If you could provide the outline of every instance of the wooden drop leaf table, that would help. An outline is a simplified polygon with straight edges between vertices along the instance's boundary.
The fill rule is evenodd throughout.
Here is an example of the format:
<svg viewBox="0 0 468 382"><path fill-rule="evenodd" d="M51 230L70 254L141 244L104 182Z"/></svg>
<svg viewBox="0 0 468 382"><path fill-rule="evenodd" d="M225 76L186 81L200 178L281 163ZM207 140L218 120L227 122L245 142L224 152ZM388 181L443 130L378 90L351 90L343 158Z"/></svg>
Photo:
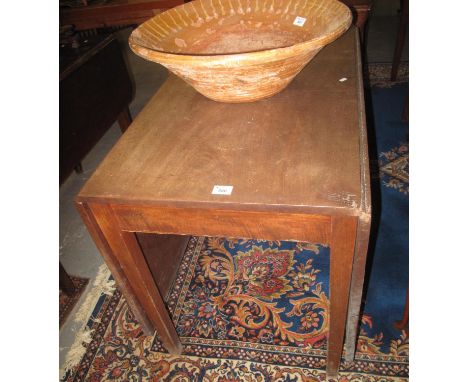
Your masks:
<svg viewBox="0 0 468 382"><path fill-rule="evenodd" d="M268 99L252 103L229 104L210 101L174 75L170 76L110 152L77 196L77 206L92 236L136 317L149 335L157 331L164 345L170 353L180 354L183 348L165 305L165 300L189 235L323 243L330 245L330 317L327 358L327 375L334 376L338 371L346 330L345 359L353 360L371 217L368 155L358 32L354 26L345 35L323 49L303 70L284 91ZM232 187L231 193L212 194L215 185Z"/></svg>

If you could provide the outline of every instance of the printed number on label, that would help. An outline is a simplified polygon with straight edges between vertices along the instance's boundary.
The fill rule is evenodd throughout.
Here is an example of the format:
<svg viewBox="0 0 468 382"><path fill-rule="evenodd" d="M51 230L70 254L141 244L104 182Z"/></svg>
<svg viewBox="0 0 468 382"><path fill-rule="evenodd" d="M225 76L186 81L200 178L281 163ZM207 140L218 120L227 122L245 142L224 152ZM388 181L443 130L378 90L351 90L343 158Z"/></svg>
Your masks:
<svg viewBox="0 0 468 382"><path fill-rule="evenodd" d="M297 16L294 21L293 23L294 25L302 27L305 23L307 19L303 17Z"/></svg>
<svg viewBox="0 0 468 382"><path fill-rule="evenodd" d="M213 187L212 194L219 195L231 195L233 188L233 186L216 185Z"/></svg>

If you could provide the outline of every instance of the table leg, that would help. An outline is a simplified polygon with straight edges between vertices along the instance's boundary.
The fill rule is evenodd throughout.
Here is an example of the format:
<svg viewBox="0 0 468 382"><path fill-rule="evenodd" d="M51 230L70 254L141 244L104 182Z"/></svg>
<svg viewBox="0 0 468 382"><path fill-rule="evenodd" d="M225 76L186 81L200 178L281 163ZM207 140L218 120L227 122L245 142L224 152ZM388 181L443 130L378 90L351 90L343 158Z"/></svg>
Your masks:
<svg viewBox="0 0 468 382"><path fill-rule="evenodd" d="M403 315L401 320L395 322L394 325L398 330L403 330L408 328L409 316L409 285L406 292L406 298L404 310Z"/></svg>
<svg viewBox="0 0 468 382"><path fill-rule="evenodd" d="M77 174L81 174L83 173L83 169L82 164L80 161L74 168L74 170Z"/></svg>
<svg viewBox="0 0 468 382"><path fill-rule="evenodd" d="M64 292L69 296L73 296L76 292L76 288L73 282L68 274L60 262L59 263L59 283L60 289Z"/></svg>
<svg viewBox="0 0 468 382"><path fill-rule="evenodd" d="M130 297L134 302L134 307L139 311L141 316L148 318L150 322L156 329L166 349L173 354L181 354L182 346L170 316L139 245L135 233L121 230L117 219L111 207L107 204L93 203L87 204L102 234L108 245L108 251L104 251L103 255L108 263L121 270L119 273L128 281L127 286L131 291Z"/></svg>
<svg viewBox="0 0 468 382"><path fill-rule="evenodd" d="M118 119L119 126L122 133L124 133L130 125L132 122L132 118L128 106L126 107L125 107L123 111L119 114Z"/></svg>
<svg viewBox="0 0 468 382"><path fill-rule="evenodd" d="M405 41L405 37L408 25L409 19L409 0L402 0L402 7L398 32L397 39L395 46L394 54L393 59L391 71L391 81L396 81L398 73L398 70Z"/></svg>
<svg viewBox="0 0 468 382"><path fill-rule="evenodd" d="M87 205L107 245L106 250L101 251L111 271L116 270L119 278L123 280L130 298L133 303L130 307L135 308L139 315L144 321L146 316L149 320L150 325L154 325L166 349L173 354L180 354L182 350L181 343L167 309L136 238L135 233L121 230L117 219L111 207L107 204L89 203Z"/></svg>
<svg viewBox="0 0 468 382"><path fill-rule="evenodd" d="M362 298L365 271L370 229L370 216L366 216L362 218L359 218L356 239L356 243L353 266L353 272L351 282L348 314L346 331L345 354L345 360L351 362L354 358L356 346L356 341L358 333L358 328Z"/></svg>
<svg viewBox="0 0 468 382"><path fill-rule="evenodd" d="M357 7L355 8L356 12L356 17L355 24L359 31L361 46L365 48L365 30L368 17L370 11L368 7L362 8L363 9Z"/></svg>
<svg viewBox="0 0 468 382"><path fill-rule="evenodd" d="M328 341L327 362L327 377L332 378L337 376L343 347L346 319L349 297L350 285L355 245L357 226L357 217L346 217L333 217L331 224L330 257L330 321Z"/></svg>
<svg viewBox="0 0 468 382"><path fill-rule="evenodd" d="M110 247L108 242L100 228L91 210L87 204L76 202L76 207L82 218L87 228L113 276L123 294L133 313L142 327L145 335L149 336L154 334L154 328L141 306L138 302L134 291L129 281L125 275L121 266L115 258L115 255Z"/></svg>

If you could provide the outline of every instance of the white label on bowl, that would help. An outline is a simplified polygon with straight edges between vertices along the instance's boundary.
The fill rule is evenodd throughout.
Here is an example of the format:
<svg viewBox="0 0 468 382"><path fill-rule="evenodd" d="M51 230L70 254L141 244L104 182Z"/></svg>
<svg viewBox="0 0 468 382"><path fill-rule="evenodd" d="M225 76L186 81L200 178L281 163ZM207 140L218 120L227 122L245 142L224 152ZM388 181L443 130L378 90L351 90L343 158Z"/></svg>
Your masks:
<svg viewBox="0 0 468 382"><path fill-rule="evenodd" d="M233 186L217 185L216 185L213 187L212 194L219 195L231 195L233 188Z"/></svg>
<svg viewBox="0 0 468 382"><path fill-rule="evenodd" d="M294 21L293 23L294 25L302 27L305 23L307 19L303 17L297 16Z"/></svg>

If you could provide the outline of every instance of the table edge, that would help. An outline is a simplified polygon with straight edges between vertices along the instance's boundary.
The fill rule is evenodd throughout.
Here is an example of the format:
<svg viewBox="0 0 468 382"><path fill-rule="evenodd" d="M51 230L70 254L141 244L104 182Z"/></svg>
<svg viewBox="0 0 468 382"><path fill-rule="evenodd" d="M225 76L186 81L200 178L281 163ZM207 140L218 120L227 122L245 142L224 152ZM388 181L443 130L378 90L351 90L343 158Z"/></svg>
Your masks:
<svg viewBox="0 0 468 382"><path fill-rule="evenodd" d="M355 28L356 59L357 81L356 80L358 100L358 121L360 133L359 135L360 161L360 180L361 190L360 201L358 209L360 210L360 216L370 218L371 212L371 203L370 174L369 157L367 131L367 126L366 121L364 92L363 71L361 53L359 32Z"/></svg>
<svg viewBox="0 0 468 382"><path fill-rule="evenodd" d="M75 198L75 202L81 204L94 203L114 205L128 205L135 206L135 210L141 207L170 208L218 210L255 212L268 212L282 214L313 214L333 216L343 216L366 217L368 214L359 207L352 206L348 207L344 206L342 207L320 206L269 204L245 203L207 202L179 201L160 201L139 199L133 200L119 198L86 196L78 194Z"/></svg>
<svg viewBox="0 0 468 382"><path fill-rule="evenodd" d="M333 206L325 205L321 206L248 203L205 201L193 201L141 199L135 200L124 198L108 196L102 196L82 195L84 185L75 198L75 203L100 203L114 205L133 205L137 208L140 206L149 206L175 208L199 208L217 210L246 211L267 211L275 213L301 213L327 215L332 216L336 215L345 216L356 216L363 220L369 221L371 213L371 201L370 178L365 107L360 39L358 28L350 27L354 29L356 70L357 72L356 89L358 100L357 104L358 112L359 144L360 182L360 199L357 205L353 202L348 205L338 206ZM163 86L161 86L151 99L157 96ZM167 83L169 76L163 84Z"/></svg>

